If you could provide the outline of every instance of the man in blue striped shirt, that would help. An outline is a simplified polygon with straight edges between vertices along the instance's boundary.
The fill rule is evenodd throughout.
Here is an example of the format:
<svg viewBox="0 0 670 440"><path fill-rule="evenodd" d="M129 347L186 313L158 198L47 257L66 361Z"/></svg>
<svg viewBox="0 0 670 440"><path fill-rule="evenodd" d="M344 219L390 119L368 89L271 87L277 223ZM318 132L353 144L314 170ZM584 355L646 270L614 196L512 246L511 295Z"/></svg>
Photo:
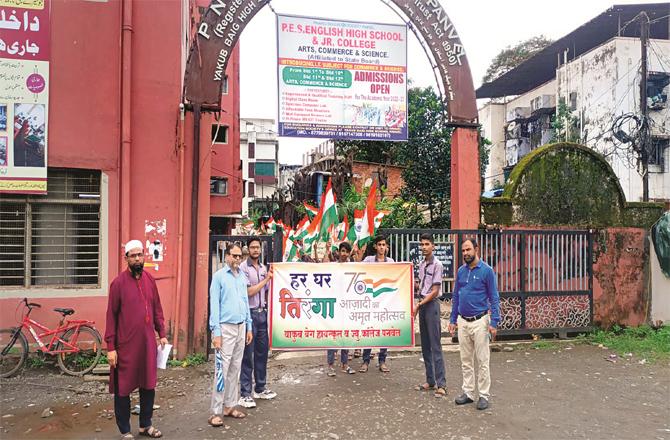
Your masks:
<svg viewBox="0 0 670 440"><path fill-rule="evenodd" d="M457 328L463 378L463 394L454 400L457 405L461 405L474 402L475 380L474 362L476 358L478 367L477 378L477 386L479 393L477 409L482 410L488 408L490 382L489 360L490 356L489 341L496 336L497 326L500 320L499 303L496 275L492 268L478 257L479 248L476 239L466 239L462 244L462 255L465 263L458 270L452 297L452 310L448 331L453 334Z"/></svg>
<svg viewBox="0 0 670 440"><path fill-rule="evenodd" d="M229 244L225 250L225 265L213 275L209 293L210 309L209 325L212 333L212 343L215 350L221 350L223 361L222 369L224 380L224 392L218 392L215 378L211 402L211 416L208 422L213 426L223 426L223 421L221 415L237 418L244 418L247 414L235 409L239 396L239 383L241 363L245 346L251 343L253 338L252 329L252 321L249 308L247 289L247 278L239 268L241 262L242 252L241 247L236 244Z"/></svg>

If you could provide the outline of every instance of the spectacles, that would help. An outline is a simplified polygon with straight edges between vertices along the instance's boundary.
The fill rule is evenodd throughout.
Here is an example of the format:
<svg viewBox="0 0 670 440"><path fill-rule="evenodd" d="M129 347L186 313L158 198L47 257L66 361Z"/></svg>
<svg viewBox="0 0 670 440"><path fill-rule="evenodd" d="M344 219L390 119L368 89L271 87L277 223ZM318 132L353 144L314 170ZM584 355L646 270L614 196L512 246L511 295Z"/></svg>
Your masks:
<svg viewBox="0 0 670 440"><path fill-rule="evenodd" d="M235 259L238 259L242 257L242 255L240 254L230 254L231 257Z"/></svg>

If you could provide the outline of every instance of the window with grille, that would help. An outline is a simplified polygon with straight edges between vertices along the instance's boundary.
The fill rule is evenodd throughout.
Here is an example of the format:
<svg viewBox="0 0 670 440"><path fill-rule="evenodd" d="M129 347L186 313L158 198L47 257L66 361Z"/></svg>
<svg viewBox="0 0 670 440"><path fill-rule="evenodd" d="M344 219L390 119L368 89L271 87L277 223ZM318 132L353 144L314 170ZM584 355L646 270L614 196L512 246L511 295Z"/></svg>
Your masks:
<svg viewBox="0 0 670 440"><path fill-rule="evenodd" d="M228 178L216 177L210 177L210 193L220 195L227 195L228 182Z"/></svg>
<svg viewBox="0 0 670 440"><path fill-rule="evenodd" d="M97 287L100 282L100 170L50 169L47 176L48 194L35 196L0 194L0 286L21 286L27 288L41 286L64 286Z"/></svg>
<svg viewBox="0 0 670 440"><path fill-rule="evenodd" d="M227 95L228 94L228 90L229 84L228 75L225 75L222 82L222 93L223 95Z"/></svg>
<svg viewBox="0 0 670 440"><path fill-rule="evenodd" d="M665 151L669 148L670 144L670 139L666 138L656 137L652 137L650 143L649 165L656 165L661 172L665 171Z"/></svg>

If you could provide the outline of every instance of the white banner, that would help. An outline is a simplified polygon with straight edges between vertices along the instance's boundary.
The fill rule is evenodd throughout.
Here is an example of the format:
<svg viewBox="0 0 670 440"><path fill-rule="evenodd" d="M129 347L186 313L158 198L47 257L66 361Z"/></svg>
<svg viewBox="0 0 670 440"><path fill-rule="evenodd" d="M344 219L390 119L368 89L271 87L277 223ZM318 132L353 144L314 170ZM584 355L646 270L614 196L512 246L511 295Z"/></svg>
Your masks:
<svg viewBox="0 0 670 440"><path fill-rule="evenodd" d="M405 25L399 25L337 21L315 18L277 15L278 49L279 136L407 141L407 29Z"/></svg>

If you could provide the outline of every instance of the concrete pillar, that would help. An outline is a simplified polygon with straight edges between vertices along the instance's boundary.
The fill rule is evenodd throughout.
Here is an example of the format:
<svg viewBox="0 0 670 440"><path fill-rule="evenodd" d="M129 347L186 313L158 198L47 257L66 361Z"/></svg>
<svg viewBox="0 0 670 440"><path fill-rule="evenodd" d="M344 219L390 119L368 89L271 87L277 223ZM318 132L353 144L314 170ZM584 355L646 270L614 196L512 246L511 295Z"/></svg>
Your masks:
<svg viewBox="0 0 670 440"><path fill-rule="evenodd" d="M455 129L452 138L451 163L451 229L476 229L480 221L480 177L479 168L478 135L476 127L460 127Z"/></svg>

